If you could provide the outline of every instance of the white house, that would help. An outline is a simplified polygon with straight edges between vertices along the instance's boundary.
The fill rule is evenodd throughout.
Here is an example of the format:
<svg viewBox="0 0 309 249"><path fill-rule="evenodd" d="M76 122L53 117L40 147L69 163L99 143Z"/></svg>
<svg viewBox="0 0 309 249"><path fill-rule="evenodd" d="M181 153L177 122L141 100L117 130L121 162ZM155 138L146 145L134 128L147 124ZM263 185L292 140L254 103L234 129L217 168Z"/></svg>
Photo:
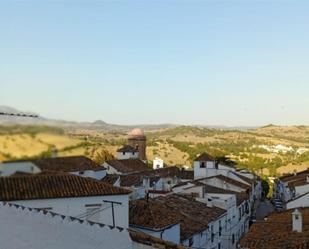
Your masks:
<svg viewBox="0 0 309 249"><path fill-rule="evenodd" d="M129 206L129 224L130 228L150 235L164 240L180 244L180 222L179 217L175 213L168 209L165 205L154 200L150 198L146 199L130 201Z"/></svg>
<svg viewBox="0 0 309 249"><path fill-rule="evenodd" d="M302 207L309 207L309 192L305 193L286 203L286 209L292 209Z"/></svg>
<svg viewBox="0 0 309 249"><path fill-rule="evenodd" d="M157 157L155 157L153 161L153 167L154 171L156 169L163 168L164 166L164 161L161 159Z"/></svg>
<svg viewBox="0 0 309 249"><path fill-rule="evenodd" d="M203 183L200 181L194 181L176 185L173 189L176 193L189 194L195 196L197 201L204 203L209 207L217 207L226 210L226 219L224 220L225 228L222 232L225 239L222 243L221 248L226 248L231 249L236 248L237 243L241 236L248 231L249 227L250 207L248 194L244 193L240 193L226 189L219 188Z"/></svg>
<svg viewBox="0 0 309 249"><path fill-rule="evenodd" d="M220 208L214 207L210 208L204 203L196 201L189 196L177 195L174 194L147 200L138 200L130 203L130 228L138 230L171 241L175 242L179 241L180 244L186 247L199 248L222 248L224 239L223 235L226 213L226 211Z"/></svg>
<svg viewBox="0 0 309 249"><path fill-rule="evenodd" d="M43 174L38 175L9 177L0 177L0 201L4 201L21 205L28 207L52 211L61 214L111 225L114 226L128 227L128 197L130 192L124 189L115 187L89 178L81 177L68 174L59 174L55 175Z"/></svg>
<svg viewBox="0 0 309 249"><path fill-rule="evenodd" d="M32 162L36 165L43 171L53 171L64 172L84 177L88 177L93 178L99 180L106 176L106 169L99 165L89 158L84 156L71 156L67 157L59 157L45 158L33 161Z"/></svg>
<svg viewBox="0 0 309 249"><path fill-rule="evenodd" d="M22 173L35 174L43 172L41 171L46 171L63 172L81 176L93 178L99 180L106 176L106 169L96 163L90 159L84 156L71 156L69 157L61 157L45 158L36 160L26 161L7 161L0 164L0 176L8 176L12 175L16 173Z"/></svg>
<svg viewBox="0 0 309 249"><path fill-rule="evenodd" d="M110 174L130 174L145 171L150 170L146 163L139 159L120 159L122 160L116 159L118 160L111 160L107 161L102 165L107 169L107 173Z"/></svg>
<svg viewBox="0 0 309 249"><path fill-rule="evenodd" d="M273 188L274 188L273 193L274 197L281 199L284 203L285 203L307 192L309 192L309 170L305 170L305 171L300 172L283 176L275 180Z"/></svg>
<svg viewBox="0 0 309 249"><path fill-rule="evenodd" d="M115 228L109 226L101 223L90 222L44 210L38 210L14 204L4 203L0 203L0 219L5 226L0 226L0 244L2 248L9 249L23 248L40 249L52 249L56 248L67 249L95 249L99 248L120 249L147 249L158 248L167 249L172 247L177 249L177 246L144 234L119 227Z"/></svg>
<svg viewBox="0 0 309 249"><path fill-rule="evenodd" d="M19 172L24 173L34 174L39 173L41 172L40 168L32 162L28 161L10 161L6 162L0 163L0 176L9 176Z"/></svg>
<svg viewBox="0 0 309 249"><path fill-rule="evenodd" d="M138 159L139 157L139 153L138 149L131 147L133 146L128 145L124 145L124 146L117 150L116 158L119 160L128 159Z"/></svg>

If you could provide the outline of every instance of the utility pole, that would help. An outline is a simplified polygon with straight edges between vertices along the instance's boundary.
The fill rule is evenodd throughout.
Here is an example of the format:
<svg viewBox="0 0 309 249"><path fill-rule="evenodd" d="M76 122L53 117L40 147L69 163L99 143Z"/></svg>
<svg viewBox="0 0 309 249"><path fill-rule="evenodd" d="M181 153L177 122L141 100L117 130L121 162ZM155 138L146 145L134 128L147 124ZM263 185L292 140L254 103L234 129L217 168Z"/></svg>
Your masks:
<svg viewBox="0 0 309 249"><path fill-rule="evenodd" d="M122 203L121 202L117 202L108 200L103 200L104 203L110 203L112 207L112 213L113 227L115 227L115 223L114 208L114 204L118 205L122 205Z"/></svg>

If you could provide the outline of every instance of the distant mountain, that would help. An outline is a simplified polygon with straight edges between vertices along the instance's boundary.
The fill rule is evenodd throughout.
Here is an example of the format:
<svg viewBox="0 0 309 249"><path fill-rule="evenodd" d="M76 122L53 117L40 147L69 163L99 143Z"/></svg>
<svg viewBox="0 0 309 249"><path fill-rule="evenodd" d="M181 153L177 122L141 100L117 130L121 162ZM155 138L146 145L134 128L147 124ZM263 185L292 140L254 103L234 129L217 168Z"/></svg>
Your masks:
<svg viewBox="0 0 309 249"><path fill-rule="evenodd" d="M168 128L178 126L171 124L162 124L154 125L150 124L140 125L139 124L135 125L124 125L110 124L105 122L101 120L97 120L93 122L78 122L62 120L51 119L45 118L40 116L36 118L22 117L10 116L6 116L0 115L0 125L43 125L54 126L68 129L72 130L77 129L85 129L103 131L128 131L136 127L142 128L146 130L151 130ZM0 112L12 113L21 114L19 113L28 114L33 114L35 113L21 111L15 108L10 107L6 106L0 106Z"/></svg>
<svg viewBox="0 0 309 249"><path fill-rule="evenodd" d="M147 131L151 130L171 128L176 127L181 125L173 124L147 124L125 125L111 124L106 122L102 120L97 120L93 122L78 122L62 120L50 119L40 116L36 118L19 117L11 116L0 116L0 125L12 125L16 124L33 125L44 125L60 127L72 130L79 129L85 129L103 131L122 131L126 132L136 127L142 128ZM227 130L246 130L258 128L259 127L246 127L244 126L232 127L216 125L193 125L191 126L202 128L214 129ZM20 111L15 108L6 106L0 106L0 112L17 113L33 114L35 113Z"/></svg>
<svg viewBox="0 0 309 249"><path fill-rule="evenodd" d="M107 123L101 120L97 120L92 123L94 125L107 125Z"/></svg>

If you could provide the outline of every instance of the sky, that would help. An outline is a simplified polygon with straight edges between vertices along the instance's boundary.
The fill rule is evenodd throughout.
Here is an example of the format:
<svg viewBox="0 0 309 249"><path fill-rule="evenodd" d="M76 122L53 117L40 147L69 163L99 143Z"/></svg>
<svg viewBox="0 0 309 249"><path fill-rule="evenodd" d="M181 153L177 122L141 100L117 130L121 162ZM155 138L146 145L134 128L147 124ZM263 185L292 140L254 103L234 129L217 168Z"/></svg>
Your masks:
<svg viewBox="0 0 309 249"><path fill-rule="evenodd" d="M110 123L125 124L167 123L238 126L251 126L271 124L292 125L309 125L309 0L212 0L199 1L191 0L133 1L72 1L28 1L1 0L0 5L0 104L38 113L44 117L78 121L103 120Z"/></svg>

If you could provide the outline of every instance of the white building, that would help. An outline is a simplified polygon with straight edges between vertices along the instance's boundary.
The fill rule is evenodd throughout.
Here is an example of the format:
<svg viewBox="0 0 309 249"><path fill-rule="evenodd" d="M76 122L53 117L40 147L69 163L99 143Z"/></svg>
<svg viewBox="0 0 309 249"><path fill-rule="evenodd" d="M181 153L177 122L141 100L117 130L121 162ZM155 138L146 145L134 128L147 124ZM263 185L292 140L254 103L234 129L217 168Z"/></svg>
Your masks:
<svg viewBox="0 0 309 249"><path fill-rule="evenodd" d="M225 239L222 243L221 248L225 248L232 249L236 248L237 243L243 234L247 232L249 228L250 206L249 200L249 196L244 193L240 193L226 189L226 190L202 183L201 181L194 181L176 185L173 189L174 192L184 194L188 194L196 196L196 200L201 202L207 204L208 207L217 207L226 210L226 219L224 220L225 228L222 232Z"/></svg>
<svg viewBox="0 0 309 249"><path fill-rule="evenodd" d="M124 145L123 147L117 150L117 154L116 157L118 160L129 159L138 159L139 157L139 153L138 149L131 147L133 146L128 145Z"/></svg>
<svg viewBox="0 0 309 249"><path fill-rule="evenodd" d="M8 176L12 175L16 173L22 173L35 174L40 173L44 171L63 172L81 176L93 178L99 180L106 176L106 169L96 163L90 159L84 156L72 156L68 157L61 157L45 158L37 160L27 161L9 161L0 163L0 176Z"/></svg>
<svg viewBox="0 0 309 249"><path fill-rule="evenodd" d="M110 174L130 174L150 170L146 163L139 159L120 159L122 160L116 159L118 160L111 160L107 161L102 165L107 169L107 173Z"/></svg>
<svg viewBox="0 0 309 249"><path fill-rule="evenodd" d="M309 192L305 193L301 195L300 195L292 200L286 203L286 209L291 209L303 207L309 207Z"/></svg>
<svg viewBox="0 0 309 249"><path fill-rule="evenodd" d="M190 197L178 195L168 195L166 196L147 200L138 200L130 203L130 228L139 230L155 236L161 237L169 241L180 241L180 244L187 247L198 248L222 248L224 241L223 233L226 216L226 211L220 208L214 207L209 208L206 204L196 201ZM152 219L147 219L147 214L152 214ZM179 220L180 222L180 234L179 231ZM145 212L138 210L146 210Z"/></svg>
<svg viewBox="0 0 309 249"><path fill-rule="evenodd" d="M0 163L0 176L8 176L12 175L16 173L23 173L34 174L39 173L41 172L40 168L33 163L34 162L26 161L10 161L12 162L8 162Z"/></svg>
<svg viewBox="0 0 309 249"><path fill-rule="evenodd" d="M33 209L13 204L7 204L0 203L0 220L6 226L0 226L0 242L1 248L10 249L22 248L41 249L53 249L57 248L66 249L95 249L99 248L120 249L147 249L158 248L167 249L172 247L177 249L177 245L168 244L161 240L133 231L122 228L113 228L104 224L90 222L62 215L47 211Z"/></svg>
<svg viewBox="0 0 309 249"><path fill-rule="evenodd" d="M280 199L285 203L295 198L308 192L309 192L309 170L305 170L305 171L300 172L283 176L275 180L273 188L274 188L273 193L274 197Z"/></svg>
<svg viewBox="0 0 309 249"><path fill-rule="evenodd" d="M70 174L62 175L64 174L50 175L41 175L9 177L0 177L0 201L4 201L21 205L28 207L52 211L61 214L111 225L114 226L128 227L128 197L130 192L127 190L96 181L89 178L75 176Z"/></svg>
<svg viewBox="0 0 309 249"><path fill-rule="evenodd" d="M153 167L154 171L156 169L163 168L164 166L164 161L161 159L157 157L155 157L153 161Z"/></svg>

